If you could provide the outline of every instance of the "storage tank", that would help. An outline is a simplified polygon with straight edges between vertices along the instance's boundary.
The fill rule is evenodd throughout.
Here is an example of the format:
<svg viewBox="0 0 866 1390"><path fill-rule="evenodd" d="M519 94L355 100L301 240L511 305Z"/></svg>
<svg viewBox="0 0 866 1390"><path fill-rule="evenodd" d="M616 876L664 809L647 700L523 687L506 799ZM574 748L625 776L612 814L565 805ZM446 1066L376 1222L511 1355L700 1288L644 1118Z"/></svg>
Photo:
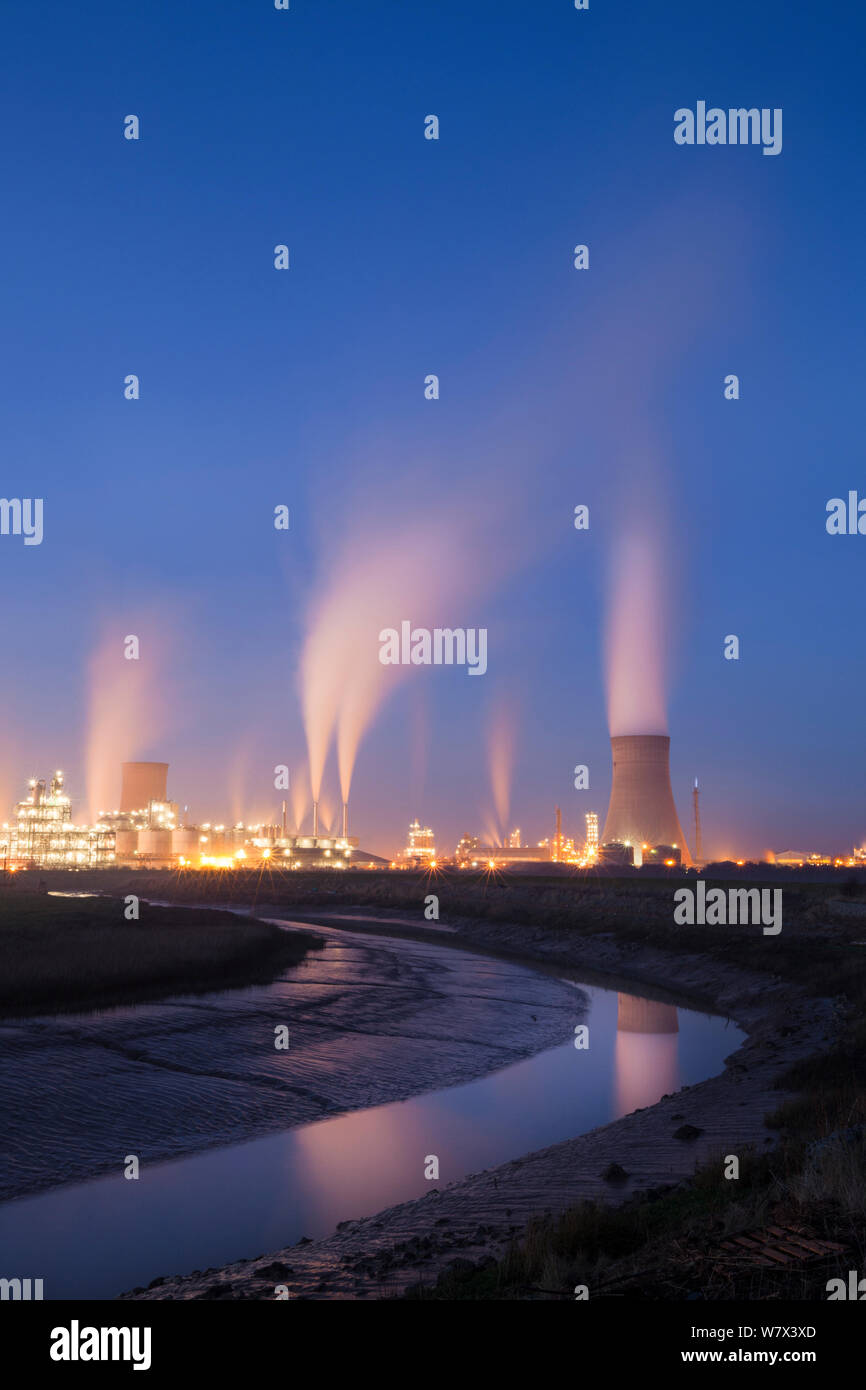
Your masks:
<svg viewBox="0 0 866 1390"><path fill-rule="evenodd" d="M138 858L139 862L153 863L160 862L170 863L172 851L172 830L165 828L158 828L138 831Z"/></svg>
<svg viewBox="0 0 866 1390"><path fill-rule="evenodd" d="M171 831L171 849L173 857L182 857L188 860L198 856L201 847L200 843L199 832L197 828L180 827Z"/></svg>
<svg viewBox="0 0 866 1390"><path fill-rule="evenodd" d="M117 829L115 833L115 858L117 863L130 863L134 862L138 845L139 832L134 829Z"/></svg>
<svg viewBox="0 0 866 1390"><path fill-rule="evenodd" d="M168 764L160 762L124 762L121 767L122 774L120 812L144 811L150 801L167 802L166 792Z"/></svg>

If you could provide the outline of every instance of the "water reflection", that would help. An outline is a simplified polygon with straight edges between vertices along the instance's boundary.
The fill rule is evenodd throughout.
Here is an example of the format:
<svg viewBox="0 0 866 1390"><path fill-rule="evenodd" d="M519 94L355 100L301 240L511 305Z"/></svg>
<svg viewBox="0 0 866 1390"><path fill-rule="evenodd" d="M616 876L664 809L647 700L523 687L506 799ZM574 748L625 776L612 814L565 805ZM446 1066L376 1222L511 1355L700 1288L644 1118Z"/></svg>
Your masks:
<svg viewBox="0 0 866 1390"><path fill-rule="evenodd" d="M617 1034L615 1047L616 1113L621 1116L655 1103L663 1095L677 1090L682 1083L679 1079L678 1014L675 1006L619 992L617 1002Z"/></svg>
<svg viewBox="0 0 866 1390"><path fill-rule="evenodd" d="M160 1275L207 1268L280 1248L301 1238L326 1236L338 1222L367 1215L430 1191L423 1165L427 1154L438 1155L442 1184L584 1132L717 1072L744 1035L726 1020L587 985L575 990L573 1017L580 1021L588 999L591 1047L579 1051L570 1040L468 1083L381 1105L171 1162L143 1166L139 1182L115 1176L0 1205L0 1246L6 1266L45 1278L45 1298L106 1298Z"/></svg>

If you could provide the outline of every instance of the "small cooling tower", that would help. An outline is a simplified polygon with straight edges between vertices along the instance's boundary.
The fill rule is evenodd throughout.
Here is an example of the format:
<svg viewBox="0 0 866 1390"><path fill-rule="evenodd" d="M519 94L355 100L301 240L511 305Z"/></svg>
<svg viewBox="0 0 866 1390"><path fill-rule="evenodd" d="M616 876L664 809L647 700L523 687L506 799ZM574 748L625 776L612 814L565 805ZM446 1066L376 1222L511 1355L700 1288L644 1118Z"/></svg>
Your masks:
<svg viewBox="0 0 866 1390"><path fill-rule="evenodd" d="M612 737L613 776L610 801L601 839L602 845L612 842L629 843L635 847L636 857L642 853L642 846L675 845L680 850L682 865L691 865L692 861L688 846L678 818L671 787L669 767L670 738L666 735L630 735Z"/></svg>
<svg viewBox="0 0 866 1390"><path fill-rule="evenodd" d="M640 1034L669 1034L678 1032L678 1013L675 1006L618 992L617 1031Z"/></svg>
<svg viewBox="0 0 866 1390"><path fill-rule="evenodd" d="M168 764L160 762L124 762L121 768L122 774L120 812L131 812L146 809L150 801L164 802L168 799L166 793Z"/></svg>

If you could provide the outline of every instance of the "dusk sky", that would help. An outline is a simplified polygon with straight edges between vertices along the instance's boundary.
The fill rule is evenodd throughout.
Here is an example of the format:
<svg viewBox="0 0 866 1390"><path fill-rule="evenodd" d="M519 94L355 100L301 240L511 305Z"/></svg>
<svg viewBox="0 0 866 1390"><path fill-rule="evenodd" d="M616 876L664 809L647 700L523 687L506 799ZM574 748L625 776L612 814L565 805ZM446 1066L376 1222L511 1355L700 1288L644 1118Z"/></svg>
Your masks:
<svg viewBox="0 0 866 1390"><path fill-rule="evenodd" d="M335 699L377 658L379 628L409 621L488 630L488 669L387 668L363 718L351 792L351 830L370 851L394 853L415 814L452 850L460 833L496 826L488 749L514 743L507 822L533 841L551 833L558 803L566 832L582 838L584 811L605 812L611 779L604 646L613 595L634 582L636 613L652 612L652 653L619 669L639 721L657 687L666 699L674 796L690 836L692 779L700 777L705 851L718 855L792 849L841 851L866 840L866 660L862 624L866 536L828 536L826 502L866 488L862 434L864 189L860 127L851 109L862 84L864 17L853 5L819 28L812 7L777 3L673 7L594 0L580 13L569 0L444 0L437 4L296 0L282 13L269 1L125 5L49 1L3 14L2 497L45 499L43 544L0 535L0 821L31 778L62 767L82 819L95 764L124 756L169 761L169 793L200 820L277 817L274 765L291 767L294 807L310 808L299 670L305 643L324 615L346 615ZM768 158L759 146L683 147L673 141L675 110L707 106L783 109L783 150ZM332 748L322 800L333 818L341 796ZM633 580L645 552L658 574L652 587ZM138 665L122 660L126 634L142 639ZM590 791L573 790L574 765L589 765ZM589 531L573 529L575 505L590 507ZM141 399L123 399L127 374L140 376ZM740 660L723 659L726 635L740 636ZM278 503L291 508L290 530L273 529ZM274 269L274 246L290 247L290 270ZM440 400L424 399L427 374L440 376ZM740 400L723 398L727 374L739 375ZM589 269L573 268L575 244L589 246ZM140 117L140 139L124 139L124 117ZM424 118L439 116L439 141L424 139Z"/></svg>

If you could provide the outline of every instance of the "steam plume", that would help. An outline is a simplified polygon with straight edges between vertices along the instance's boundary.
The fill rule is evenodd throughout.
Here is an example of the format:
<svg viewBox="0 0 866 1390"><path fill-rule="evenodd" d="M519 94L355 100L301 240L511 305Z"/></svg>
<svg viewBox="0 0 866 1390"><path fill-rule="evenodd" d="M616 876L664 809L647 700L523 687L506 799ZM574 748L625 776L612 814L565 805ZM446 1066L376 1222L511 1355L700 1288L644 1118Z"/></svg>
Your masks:
<svg viewBox="0 0 866 1390"><path fill-rule="evenodd" d="M168 724L168 701L162 674L165 658L165 641L154 635L155 623L131 621L124 629L114 628L102 636L89 667L89 698L87 752L87 793L91 820L95 821L100 811L112 810L117 806L121 763L146 757ZM140 659L125 659L123 638L132 631L141 637Z"/></svg>
<svg viewBox="0 0 866 1390"><path fill-rule="evenodd" d="M635 734L667 734L665 673L667 668L668 602L661 561L658 533L632 526L625 530L615 547L612 561L606 643L606 669L608 720L611 736Z"/></svg>
<svg viewBox="0 0 866 1390"><path fill-rule="evenodd" d="M508 822L510 807L516 719L513 708L501 701L495 708L488 730L488 759L495 812L500 842L503 842L508 832Z"/></svg>
<svg viewBox="0 0 866 1390"><path fill-rule="evenodd" d="M499 567L495 551L488 551L478 533L477 517L464 499L447 513L386 527L371 520L331 567L324 591L312 608L301 660L301 694L313 797L318 800L330 739L336 733L341 799L347 802L359 742L385 700L415 668L381 664L379 632L409 619L414 626L473 626L467 608L495 577Z"/></svg>

